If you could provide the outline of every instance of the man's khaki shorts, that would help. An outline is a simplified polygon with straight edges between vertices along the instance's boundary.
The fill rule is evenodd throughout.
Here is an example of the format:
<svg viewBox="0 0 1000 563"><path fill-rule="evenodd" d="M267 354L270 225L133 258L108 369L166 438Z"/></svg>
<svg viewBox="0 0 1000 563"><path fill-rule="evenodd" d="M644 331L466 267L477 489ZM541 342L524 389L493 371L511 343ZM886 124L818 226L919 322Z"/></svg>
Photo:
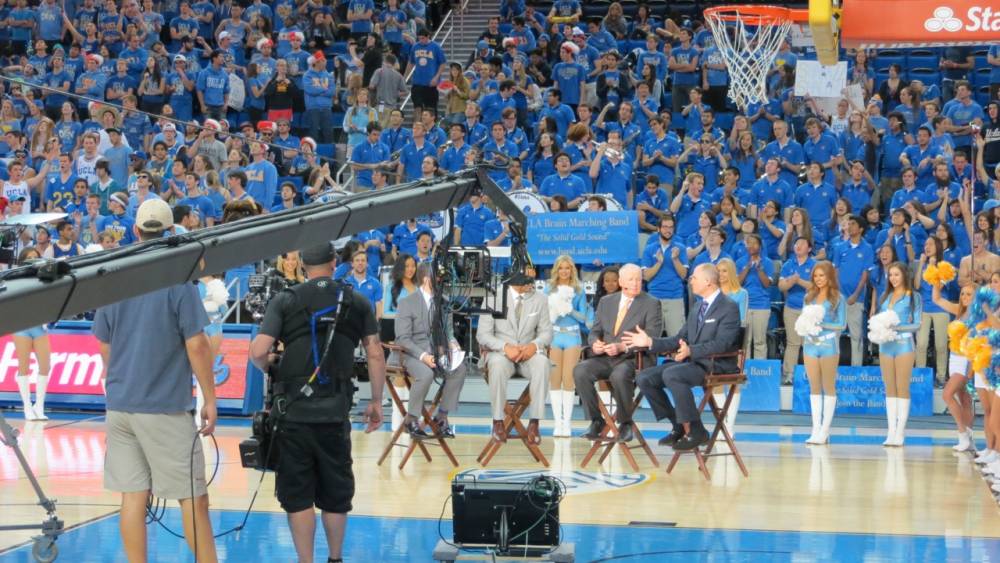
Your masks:
<svg viewBox="0 0 1000 563"><path fill-rule="evenodd" d="M106 489L118 492L138 492L150 490L158 498L176 500L192 498L192 474L195 498L206 494L205 464L201 440L195 441L197 431L192 413L154 414L107 411L106 416L106 450L104 484ZM194 443L193 462L192 468L192 447Z"/></svg>

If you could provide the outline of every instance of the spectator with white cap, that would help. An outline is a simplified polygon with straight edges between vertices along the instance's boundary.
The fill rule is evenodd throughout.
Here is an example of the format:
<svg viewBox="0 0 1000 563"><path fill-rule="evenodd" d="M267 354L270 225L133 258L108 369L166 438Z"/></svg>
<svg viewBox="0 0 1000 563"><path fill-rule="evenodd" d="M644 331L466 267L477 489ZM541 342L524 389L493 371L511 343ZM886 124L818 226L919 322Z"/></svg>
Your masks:
<svg viewBox="0 0 1000 563"><path fill-rule="evenodd" d="M554 80L562 95L561 101L571 107L576 107L581 103L586 88L587 72L585 68L576 61L576 56L580 51L580 46L570 41L563 43L560 49L560 56L561 62L555 65L552 69Z"/></svg>
<svg viewBox="0 0 1000 563"><path fill-rule="evenodd" d="M309 136L321 143L333 143L333 115L332 111L333 99L336 90L334 77L326 70L326 59L322 51L317 51L312 55L308 57L309 70L305 72L302 82L302 88L304 92L305 112L305 120L308 125Z"/></svg>
<svg viewBox="0 0 1000 563"><path fill-rule="evenodd" d="M197 76L188 72L187 58L182 54L177 54L172 57L173 69L166 74L166 91L170 94L169 103L174 112L174 116L181 121L187 121L193 118L193 93Z"/></svg>
<svg viewBox="0 0 1000 563"><path fill-rule="evenodd" d="M218 36L218 49L222 51L224 55L224 63L227 65L232 63L242 70L245 63L245 56L243 46L234 42L232 34L226 31L222 31Z"/></svg>
<svg viewBox="0 0 1000 563"><path fill-rule="evenodd" d="M225 144L221 141L217 139L217 134L221 128L220 124L216 119L209 118L204 121L203 128L200 130L193 143L188 149L187 154L192 158L197 155L203 155L211 164L214 170L218 170L227 157L227 152Z"/></svg>
<svg viewBox="0 0 1000 563"><path fill-rule="evenodd" d="M262 37L255 44L257 51L251 57L251 62L257 65L258 74L266 79L269 79L274 76L277 66L277 61L271 57L273 47L273 43L268 37Z"/></svg>
<svg viewBox="0 0 1000 563"><path fill-rule="evenodd" d="M303 74L312 67L308 61L314 57L302 49L302 45L304 38L302 31L294 31L288 34L289 41L291 45L291 50L282 57L288 64L288 74L295 83L298 88L302 89L302 82Z"/></svg>
<svg viewBox="0 0 1000 563"><path fill-rule="evenodd" d="M92 54L87 56L86 61L86 71L78 77L74 84L74 93L82 96L77 100L79 112L83 115L89 115L87 111L89 99L104 99L104 92L108 77L99 69L104 61L103 57L97 54Z"/></svg>

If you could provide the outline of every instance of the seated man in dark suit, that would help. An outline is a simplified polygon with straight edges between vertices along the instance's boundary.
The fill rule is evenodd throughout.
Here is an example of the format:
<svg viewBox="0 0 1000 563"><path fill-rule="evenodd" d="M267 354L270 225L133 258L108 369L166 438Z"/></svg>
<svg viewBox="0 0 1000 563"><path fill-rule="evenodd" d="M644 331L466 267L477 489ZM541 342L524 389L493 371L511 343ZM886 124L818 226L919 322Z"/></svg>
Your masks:
<svg viewBox="0 0 1000 563"><path fill-rule="evenodd" d="M588 338L592 356L578 364L573 371L576 387L586 414L592 423L583 437L592 440L598 439L604 431L604 420L600 413L595 385L598 380L610 380L617 408L616 415L619 424L618 439L622 441L630 441L633 436L631 414L635 385L636 353L630 353L622 338L626 327L644 327L650 334L660 335L663 327L660 304L657 299L642 291L642 272L637 265L627 264L620 269L619 278L621 291L604 296L598 304L594 323ZM647 353L646 366L656 359Z"/></svg>
<svg viewBox="0 0 1000 563"><path fill-rule="evenodd" d="M738 305L720 292L718 271L714 265L702 264L695 269L689 281L690 291L700 299L692 309L686 323L676 335L665 338L653 338L639 327L633 332L626 332L622 339L628 347L648 347L654 354L673 353L673 358L662 365L654 365L643 370L637 377L637 384L652 408L657 420L669 419L673 424L672 432L658 442L662 445L672 445L677 450L691 450L707 442L710 436L701 421L691 388L703 384L707 373L712 367L711 355L737 351L740 345L740 317ZM732 358L721 358L713 364L716 371L729 373L736 370L736 360ZM677 404L676 413L664 389L670 390Z"/></svg>

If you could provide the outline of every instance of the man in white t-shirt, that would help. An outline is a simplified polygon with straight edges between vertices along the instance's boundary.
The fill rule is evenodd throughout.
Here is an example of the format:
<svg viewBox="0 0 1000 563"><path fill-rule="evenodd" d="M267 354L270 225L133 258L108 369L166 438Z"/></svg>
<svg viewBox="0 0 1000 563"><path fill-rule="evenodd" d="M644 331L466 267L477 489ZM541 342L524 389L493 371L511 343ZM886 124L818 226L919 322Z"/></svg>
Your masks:
<svg viewBox="0 0 1000 563"><path fill-rule="evenodd" d="M83 153L78 156L74 166L77 177L86 179L89 185L97 182L96 166L97 162L100 158L100 154L98 153L99 137L96 133L91 132L84 135L82 142Z"/></svg>
<svg viewBox="0 0 1000 563"><path fill-rule="evenodd" d="M30 202L31 198L30 194L31 190L35 189L45 180L48 170L48 164L46 164L40 172L30 179L24 181L23 176L24 166L22 162L14 160L8 166L9 180L3 182L2 190L0 193L10 201L15 201L20 198L24 198L25 202Z"/></svg>

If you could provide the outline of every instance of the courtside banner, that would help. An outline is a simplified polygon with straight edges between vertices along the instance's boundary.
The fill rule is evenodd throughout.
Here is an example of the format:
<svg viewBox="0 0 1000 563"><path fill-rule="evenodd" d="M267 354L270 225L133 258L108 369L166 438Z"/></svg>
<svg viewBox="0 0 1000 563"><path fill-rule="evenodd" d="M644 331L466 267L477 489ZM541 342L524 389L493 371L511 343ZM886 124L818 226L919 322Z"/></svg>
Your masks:
<svg viewBox="0 0 1000 563"><path fill-rule="evenodd" d="M835 414L861 414L885 416L885 388L879 367L873 366L854 367L850 366L839 366L837 373L836 389L838 401ZM910 384L911 400L910 410L911 416L933 416L933 370L929 368L914 368ZM793 399L793 413L808 413L810 409L810 390L804 367L800 365L796 367L794 378Z"/></svg>
<svg viewBox="0 0 1000 563"><path fill-rule="evenodd" d="M950 0L849 0L842 3L841 34L842 47L887 48L960 45L980 46L1000 41L1000 5L988 1Z"/></svg>
<svg viewBox="0 0 1000 563"><path fill-rule="evenodd" d="M51 351L51 377L48 385L46 403L54 407L69 406L104 407L104 395L101 383L103 365L98 342L90 332L90 323L74 322L71 328L56 328L49 332ZM242 410L246 386L249 334L238 327L229 328L224 328L224 338L218 354L213 363L217 397L221 408ZM0 399L19 404L18 391L15 377L18 371L17 357L12 336L0 336ZM37 364L32 354L30 365L33 387L37 373Z"/></svg>

